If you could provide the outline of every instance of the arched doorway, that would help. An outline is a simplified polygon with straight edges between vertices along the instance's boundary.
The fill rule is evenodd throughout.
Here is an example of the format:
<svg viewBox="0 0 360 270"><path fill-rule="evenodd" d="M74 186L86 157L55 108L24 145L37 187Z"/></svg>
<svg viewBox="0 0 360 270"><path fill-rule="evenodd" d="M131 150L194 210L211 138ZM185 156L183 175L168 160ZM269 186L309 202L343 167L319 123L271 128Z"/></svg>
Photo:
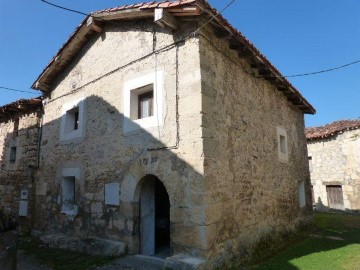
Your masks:
<svg viewBox="0 0 360 270"><path fill-rule="evenodd" d="M155 176L151 175L148 175L143 178L140 196L140 253L146 255L164 257L170 256L170 205L169 196L163 183Z"/></svg>

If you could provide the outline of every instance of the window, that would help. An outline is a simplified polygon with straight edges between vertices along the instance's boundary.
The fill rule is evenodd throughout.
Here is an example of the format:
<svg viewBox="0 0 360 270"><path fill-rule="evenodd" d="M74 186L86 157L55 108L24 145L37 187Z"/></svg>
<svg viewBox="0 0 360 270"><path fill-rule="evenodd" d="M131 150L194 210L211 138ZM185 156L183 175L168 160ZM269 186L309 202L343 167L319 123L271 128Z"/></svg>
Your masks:
<svg viewBox="0 0 360 270"><path fill-rule="evenodd" d="M67 215L72 216L76 215L78 212L77 198L83 189L83 183L81 169L76 167L74 168L63 168L60 181L61 185L60 198L61 198L60 202L61 212Z"/></svg>
<svg viewBox="0 0 360 270"><path fill-rule="evenodd" d="M64 177L63 176L61 185L62 199L62 213L70 213L74 212L75 204L75 177L71 176L69 177Z"/></svg>
<svg viewBox="0 0 360 270"><path fill-rule="evenodd" d="M79 126L79 108L77 107L66 112L66 117L65 132L68 133L69 133L75 130L78 130Z"/></svg>
<svg viewBox="0 0 360 270"><path fill-rule="evenodd" d="M16 161L17 147L11 147L10 152L10 163L15 163Z"/></svg>
<svg viewBox="0 0 360 270"><path fill-rule="evenodd" d="M284 162L284 163L288 161L288 142L287 138L286 129L282 127L277 127L277 133L278 157L280 162Z"/></svg>
<svg viewBox="0 0 360 270"><path fill-rule="evenodd" d="M148 117L153 116L153 91L148 91L150 92L147 92L138 96L138 119L144 118Z"/></svg>
<svg viewBox="0 0 360 270"><path fill-rule="evenodd" d="M135 89L133 89L130 94L130 119L134 120L146 118L153 116L154 116L154 100L153 95L154 97L153 88L153 84L151 84Z"/></svg>
<svg viewBox="0 0 360 270"><path fill-rule="evenodd" d="M124 122L123 129L124 133L134 131L142 128L145 129L162 125L163 120L162 116L163 100L162 102L163 84L163 72L161 71L151 73L135 78L124 83L124 94L123 98Z"/></svg>
<svg viewBox="0 0 360 270"><path fill-rule="evenodd" d="M63 105L63 113L61 122L60 141L64 141L83 137L84 133L84 100L82 99Z"/></svg>
<svg viewBox="0 0 360 270"><path fill-rule="evenodd" d="M309 170L311 173L313 168L312 167L312 156L308 156L309 168Z"/></svg>
<svg viewBox="0 0 360 270"><path fill-rule="evenodd" d="M280 149L281 153L286 154L286 140L285 136L281 135L280 136Z"/></svg>

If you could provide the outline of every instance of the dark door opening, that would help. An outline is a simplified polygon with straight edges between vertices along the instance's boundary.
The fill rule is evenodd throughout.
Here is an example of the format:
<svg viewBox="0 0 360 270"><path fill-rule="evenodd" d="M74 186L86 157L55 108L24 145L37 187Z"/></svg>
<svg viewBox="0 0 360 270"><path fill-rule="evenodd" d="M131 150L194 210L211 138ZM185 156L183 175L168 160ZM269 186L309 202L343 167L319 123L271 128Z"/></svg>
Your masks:
<svg viewBox="0 0 360 270"><path fill-rule="evenodd" d="M157 177L149 175L143 180L143 182L140 199L140 252L145 255L156 256L164 258L168 257L170 254L170 203L168 194L165 187Z"/></svg>
<svg viewBox="0 0 360 270"><path fill-rule="evenodd" d="M163 184L158 179L155 183L155 255L162 257L166 257L170 255L170 206L169 197L167 192Z"/></svg>

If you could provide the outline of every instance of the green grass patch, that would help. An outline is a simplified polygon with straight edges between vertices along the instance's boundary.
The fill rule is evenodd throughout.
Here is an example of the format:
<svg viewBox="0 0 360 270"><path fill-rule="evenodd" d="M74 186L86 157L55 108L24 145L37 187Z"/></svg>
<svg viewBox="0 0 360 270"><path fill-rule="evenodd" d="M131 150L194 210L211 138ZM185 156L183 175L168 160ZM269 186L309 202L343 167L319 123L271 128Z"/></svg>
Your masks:
<svg viewBox="0 0 360 270"><path fill-rule="evenodd" d="M337 213L315 213L315 223L316 229L308 233L302 240L290 245L281 252L263 264L251 267L254 269L264 270L273 269L320 270L333 270L342 269L347 270L360 268L360 216Z"/></svg>
<svg viewBox="0 0 360 270"><path fill-rule="evenodd" d="M84 270L90 267L94 267L103 265L114 259L113 257L97 256L92 255L88 255L76 252L68 251L56 248L51 248L44 245L37 239L33 237L21 237L18 241L18 249L24 250L26 254L31 255L40 260L43 264L56 270Z"/></svg>

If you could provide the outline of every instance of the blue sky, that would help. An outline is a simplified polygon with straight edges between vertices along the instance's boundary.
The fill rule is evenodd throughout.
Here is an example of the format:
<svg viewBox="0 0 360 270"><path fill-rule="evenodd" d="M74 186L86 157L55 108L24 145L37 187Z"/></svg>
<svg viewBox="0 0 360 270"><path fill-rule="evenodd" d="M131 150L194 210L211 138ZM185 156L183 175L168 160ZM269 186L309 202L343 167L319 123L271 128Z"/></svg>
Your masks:
<svg viewBox="0 0 360 270"><path fill-rule="evenodd" d="M244 34L284 75L289 75L316 71L338 66L360 59L360 1L356 0L337 1L333 0L304 0L300 1L268 0L237 0L222 14L231 24ZM37 0L0 0L0 86L29 91L32 83L81 21L83 16L55 8ZM322 125L336 120L360 117L360 63L340 70L319 75L289 78L290 81L317 110L317 115L306 116L306 126ZM82 11L86 13L97 10L141 1L99 0L52 0L53 3ZM32 90L33 94L20 93L0 89L0 106L22 98L36 97L39 93ZM220 10L230 1L210 0L210 4Z"/></svg>

